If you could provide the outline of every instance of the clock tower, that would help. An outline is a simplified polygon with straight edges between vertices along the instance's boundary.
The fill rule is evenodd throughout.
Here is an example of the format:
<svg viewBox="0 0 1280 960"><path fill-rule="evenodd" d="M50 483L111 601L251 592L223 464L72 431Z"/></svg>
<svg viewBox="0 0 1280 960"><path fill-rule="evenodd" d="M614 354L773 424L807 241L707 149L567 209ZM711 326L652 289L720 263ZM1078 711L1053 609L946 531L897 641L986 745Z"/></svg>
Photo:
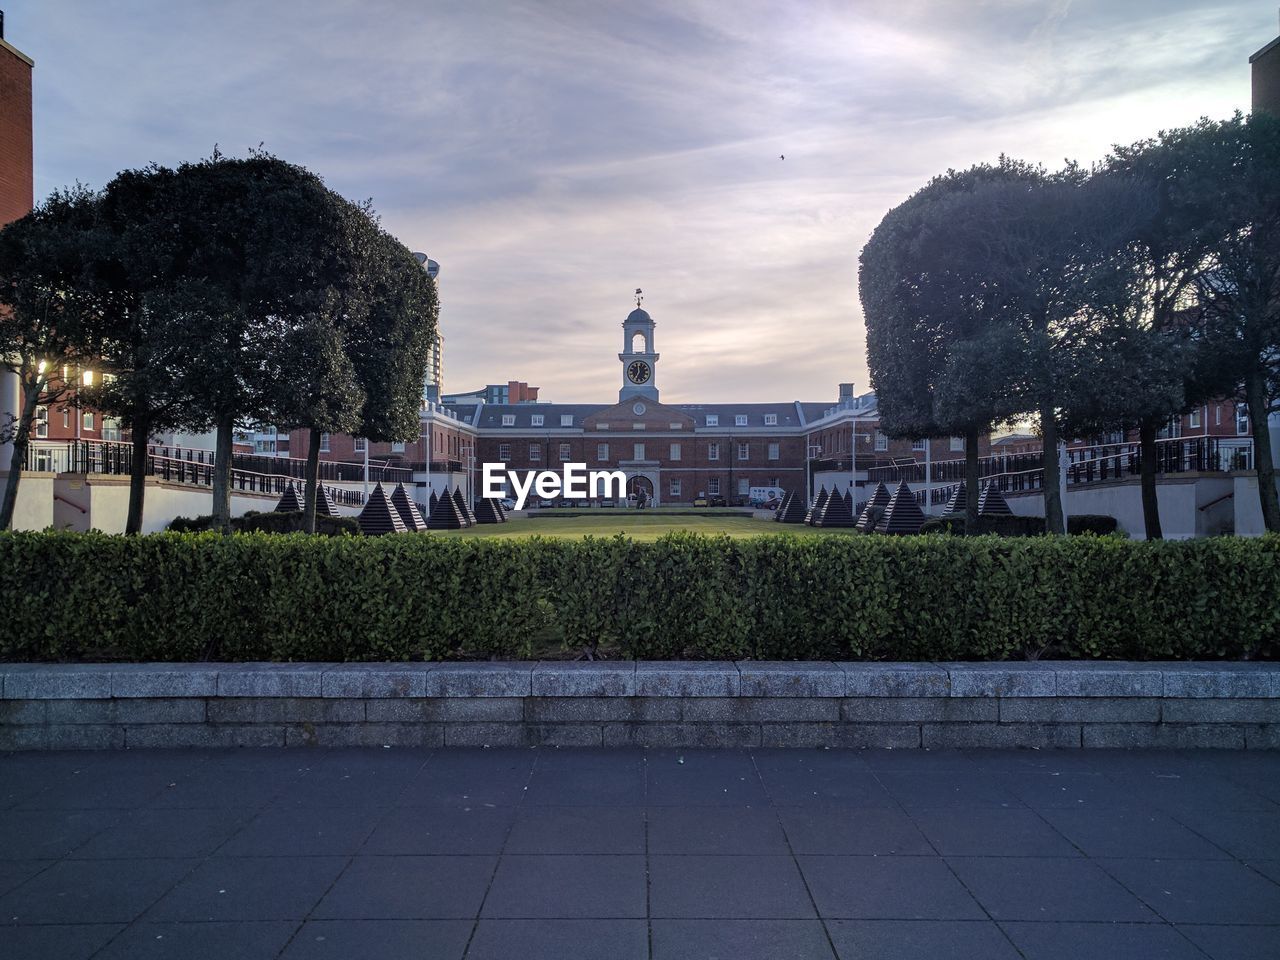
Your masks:
<svg viewBox="0 0 1280 960"><path fill-rule="evenodd" d="M624 351L617 356L622 364L622 386L619 393L620 402L636 395L657 401L659 396L656 384L656 365L659 355L654 349L654 322L648 313L641 308L642 290L636 289L636 307L623 322L624 334Z"/></svg>

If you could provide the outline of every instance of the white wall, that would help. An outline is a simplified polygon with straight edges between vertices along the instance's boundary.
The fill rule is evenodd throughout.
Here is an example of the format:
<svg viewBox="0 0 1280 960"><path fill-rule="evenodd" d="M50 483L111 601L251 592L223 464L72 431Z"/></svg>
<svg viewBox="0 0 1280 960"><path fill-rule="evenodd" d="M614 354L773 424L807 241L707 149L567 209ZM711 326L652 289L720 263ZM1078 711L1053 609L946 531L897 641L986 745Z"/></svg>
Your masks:
<svg viewBox="0 0 1280 960"><path fill-rule="evenodd" d="M23 472L21 478L12 526L13 530L42 530L55 525L54 509L54 474ZM7 472L0 472L0 493L7 480Z"/></svg>
<svg viewBox="0 0 1280 960"><path fill-rule="evenodd" d="M1238 485L1243 478L1214 477L1163 480L1156 486L1162 532L1165 539L1178 539L1235 532L1249 533L1240 529ZM1067 514L1095 514L1115 516L1119 527L1132 538L1146 538L1139 482L1134 481L1068 487L1065 507ZM1004 495L1012 511L1019 516L1044 516L1043 494L1028 495ZM1256 507L1256 486L1252 496Z"/></svg>

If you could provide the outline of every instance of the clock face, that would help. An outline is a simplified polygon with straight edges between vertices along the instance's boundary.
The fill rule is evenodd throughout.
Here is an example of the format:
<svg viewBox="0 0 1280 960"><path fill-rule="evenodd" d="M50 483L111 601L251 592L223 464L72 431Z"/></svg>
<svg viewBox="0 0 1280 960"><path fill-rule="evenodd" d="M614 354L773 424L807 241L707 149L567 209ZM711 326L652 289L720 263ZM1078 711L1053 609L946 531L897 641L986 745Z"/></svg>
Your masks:
<svg viewBox="0 0 1280 960"><path fill-rule="evenodd" d="M643 384L649 380L651 373L649 365L643 361L637 360L630 363L627 369L627 375L629 380L636 384Z"/></svg>

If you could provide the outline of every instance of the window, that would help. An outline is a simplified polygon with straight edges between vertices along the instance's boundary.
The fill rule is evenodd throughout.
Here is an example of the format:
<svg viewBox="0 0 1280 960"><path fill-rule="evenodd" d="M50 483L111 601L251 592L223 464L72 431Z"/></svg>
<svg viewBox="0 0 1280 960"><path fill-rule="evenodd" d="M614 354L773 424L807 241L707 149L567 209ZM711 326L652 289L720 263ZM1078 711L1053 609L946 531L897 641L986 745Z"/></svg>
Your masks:
<svg viewBox="0 0 1280 960"><path fill-rule="evenodd" d="M706 417L706 426L718 426L718 415L714 414L707 414Z"/></svg>
<svg viewBox="0 0 1280 960"><path fill-rule="evenodd" d="M597 444L597 461L606 462L609 460L609 445L606 443Z"/></svg>
<svg viewBox="0 0 1280 960"><path fill-rule="evenodd" d="M633 422L633 430L642 431L646 429L646 424L642 422Z"/></svg>
<svg viewBox="0 0 1280 960"><path fill-rule="evenodd" d="M738 452L737 459L740 461L745 461L749 459L749 443L738 443Z"/></svg>
<svg viewBox="0 0 1280 960"><path fill-rule="evenodd" d="M560 427L572 427L574 420L573 415L560 415Z"/></svg>
<svg viewBox="0 0 1280 960"><path fill-rule="evenodd" d="M1194 409L1189 414L1189 428L1199 428L1202 426L1200 409Z"/></svg>
<svg viewBox="0 0 1280 960"><path fill-rule="evenodd" d="M406 443L403 441L394 441L391 445L391 452L396 453L404 453L406 448Z"/></svg>
<svg viewBox="0 0 1280 960"><path fill-rule="evenodd" d="M559 448L559 458L561 462L568 462L571 458L571 443L560 443Z"/></svg>
<svg viewBox="0 0 1280 960"><path fill-rule="evenodd" d="M888 451L888 437L880 431L876 430L874 447L876 451Z"/></svg>
<svg viewBox="0 0 1280 960"><path fill-rule="evenodd" d="M534 427L540 427L544 425L544 415L536 414L531 416L531 425Z"/></svg>
<svg viewBox="0 0 1280 960"><path fill-rule="evenodd" d="M953 436L950 439L950 448L951 452L964 452L965 448L965 441L963 437Z"/></svg>
<svg viewBox="0 0 1280 960"><path fill-rule="evenodd" d="M747 426L748 422L748 417L745 415L735 415L735 426Z"/></svg>
<svg viewBox="0 0 1280 960"><path fill-rule="evenodd" d="M541 460L541 445L536 443L532 443L529 445L528 456L529 461L536 462Z"/></svg>
<svg viewBox="0 0 1280 960"><path fill-rule="evenodd" d="M681 445L678 443L672 443L670 446L670 460L677 461L681 460Z"/></svg>
<svg viewBox="0 0 1280 960"><path fill-rule="evenodd" d="M765 414L764 419L764 424L767 426L777 426L777 414Z"/></svg>
<svg viewBox="0 0 1280 960"><path fill-rule="evenodd" d="M1215 404L1215 426L1221 426L1221 414L1222 404Z"/></svg>
<svg viewBox="0 0 1280 960"><path fill-rule="evenodd" d="M48 406L37 406L35 416L35 436L39 439L43 439L48 437Z"/></svg>
<svg viewBox="0 0 1280 960"><path fill-rule="evenodd" d="M319 451L323 453L330 452L330 434L322 432L320 438L320 442Z"/></svg>
<svg viewBox="0 0 1280 960"><path fill-rule="evenodd" d="M95 415L91 412L84 412L82 418L82 423L84 431L93 431L95 428Z"/></svg>
<svg viewBox="0 0 1280 960"><path fill-rule="evenodd" d="M358 454L364 454L367 450L367 438L355 437L353 442L354 444L354 452Z"/></svg>
<svg viewBox="0 0 1280 960"><path fill-rule="evenodd" d="M1250 431L1250 426L1247 404L1239 403L1236 408L1236 431L1237 435L1242 436L1248 435Z"/></svg>
<svg viewBox="0 0 1280 960"><path fill-rule="evenodd" d="M749 495L750 485L748 478L740 478L738 481L738 496L745 496Z"/></svg>
<svg viewBox="0 0 1280 960"><path fill-rule="evenodd" d="M780 446L777 442L768 444L768 459L772 461L779 460L780 458Z"/></svg>
<svg viewBox="0 0 1280 960"><path fill-rule="evenodd" d="M62 414L63 428L68 429L70 428L70 408L64 406L62 409Z"/></svg>
<svg viewBox="0 0 1280 960"><path fill-rule="evenodd" d="M720 478L716 477L713 477L708 479L708 490L710 495L717 496L720 494Z"/></svg>
<svg viewBox="0 0 1280 960"><path fill-rule="evenodd" d="M638 461L645 460L645 444L638 443L633 445L633 459Z"/></svg>
<svg viewBox="0 0 1280 960"><path fill-rule="evenodd" d="M120 441L120 423L118 419L110 417L104 417L103 422L103 439L107 441Z"/></svg>
<svg viewBox="0 0 1280 960"><path fill-rule="evenodd" d="M669 430L680 430L682 427L681 423L677 422L669 422Z"/></svg>
<svg viewBox="0 0 1280 960"><path fill-rule="evenodd" d="M678 479L671 479L669 486L669 493L672 498L681 496L681 481Z"/></svg>
<svg viewBox="0 0 1280 960"><path fill-rule="evenodd" d="M507 427L514 426L515 422L515 416L512 414L504 414L502 417L502 426Z"/></svg>
<svg viewBox="0 0 1280 960"><path fill-rule="evenodd" d="M719 443L710 443L708 447L708 460L715 461L719 460L719 451L720 453Z"/></svg>
<svg viewBox="0 0 1280 960"><path fill-rule="evenodd" d="M912 441L912 450L916 452L924 452L927 447L927 442L922 439Z"/></svg>
<svg viewBox="0 0 1280 960"><path fill-rule="evenodd" d="M608 423L602 422L598 422L596 428L602 431L610 429Z"/></svg>
<svg viewBox="0 0 1280 960"><path fill-rule="evenodd" d="M499 445L499 460L505 464L511 460L511 445L508 443L503 443Z"/></svg>

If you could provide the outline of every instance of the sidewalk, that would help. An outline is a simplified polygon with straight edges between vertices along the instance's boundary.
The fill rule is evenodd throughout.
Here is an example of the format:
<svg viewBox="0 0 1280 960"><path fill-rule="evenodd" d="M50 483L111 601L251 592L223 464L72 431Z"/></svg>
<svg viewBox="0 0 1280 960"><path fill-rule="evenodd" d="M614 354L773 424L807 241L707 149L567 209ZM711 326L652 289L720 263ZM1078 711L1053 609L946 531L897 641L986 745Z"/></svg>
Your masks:
<svg viewBox="0 0 1280 960"><path fill-rule="evenodd" d="M688 960L1070 958L1262 960L1280 955L1280 753L1073 752L476 750L294 750L20 753L0 757L0 956L8 958L344 958Z"/></svg>

